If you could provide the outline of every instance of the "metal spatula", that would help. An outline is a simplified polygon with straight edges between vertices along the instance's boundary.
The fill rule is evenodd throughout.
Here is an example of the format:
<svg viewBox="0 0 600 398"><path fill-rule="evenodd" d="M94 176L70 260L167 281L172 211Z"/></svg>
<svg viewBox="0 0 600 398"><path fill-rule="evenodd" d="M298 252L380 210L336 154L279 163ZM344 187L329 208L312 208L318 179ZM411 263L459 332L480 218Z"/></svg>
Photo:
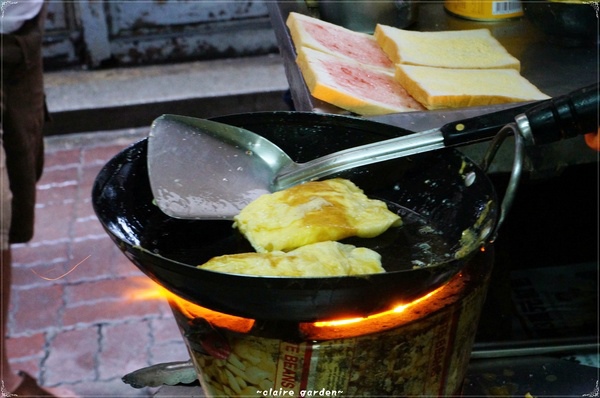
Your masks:
<svg viewBox="0 0 600 398"><path fill-rule="evenodd" d="M175 115L164 115L153 121L148 141L148 168L151 188L157 205L168 215L177 218L200 219L230 219L250 202L262 194L279 190L307 181L328 176L338 172L361 166L441 148L468 144L489 139L495 135L501 127L515 120L515 116L520 115L520 127L525 124L530 140L538 142L550 142L597 130L598 83L568 94L538 103L525 105L450 123L438 128L340 151L302 164L296 163L278 147L261 136L244 129L207 120Z"/></svg>

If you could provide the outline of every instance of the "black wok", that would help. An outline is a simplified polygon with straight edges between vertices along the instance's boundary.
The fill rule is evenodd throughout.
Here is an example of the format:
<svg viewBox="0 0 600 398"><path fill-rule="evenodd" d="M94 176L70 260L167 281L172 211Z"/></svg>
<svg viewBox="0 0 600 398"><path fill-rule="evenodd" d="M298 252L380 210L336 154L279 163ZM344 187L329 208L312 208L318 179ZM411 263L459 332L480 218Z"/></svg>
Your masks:
<svg viewBox="0 0 600 398"><path fill-rule="evenodd" d="M349 239L344 242L372 248L380 253L386 273L366 276L311 278L261 277L224 274L195 268L216 255L253 251L247 241L233 229L231 221L211 220L184 220L167 217L153 202L146 166L147 142L142 140L121 152L107 163L96 179L92 194L94 209L106 231L131 261L151 278L174 293L192 302L217 311L250 318L268 320L310 321L352 316L366 316L412 300L445 283L456 274L485 243L497 223L499 206L492 184L482 170L456 150L446 149L357 168L338 175L353 180L368 196L383 200L403 217L406 225L372 239ZM354 117L291 112L268 112L219 117L214 120L248 129L264 136L279 146L298 163L339 150L406 134L403 129ZM417 267L425 263L434 265Z"/></svg>

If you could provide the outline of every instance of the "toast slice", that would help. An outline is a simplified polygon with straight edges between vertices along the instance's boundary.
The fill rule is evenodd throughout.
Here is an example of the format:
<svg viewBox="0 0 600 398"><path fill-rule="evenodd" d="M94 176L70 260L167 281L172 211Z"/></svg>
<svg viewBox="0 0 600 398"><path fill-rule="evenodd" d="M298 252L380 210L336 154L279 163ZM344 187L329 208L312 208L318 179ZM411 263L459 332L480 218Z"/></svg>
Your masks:
<svg viewBox="0 0 600 398"><path fill-rule="evenodd" d="M331 23L291 11L286 22L293 42L296 48L307 47L346 59L350 59L369 66L384 69L393 72L395 66L378 44L372 35L353 31Z"/></svg>
<svg viewBox="0 0 600 398"><path fill-rule="evenodd" d="M489 105L547 99L547 95L542 92L514 69L453 69L397 64L395 76L397 81L405 88L407 92L428 109L450 108Z"/></svg>
<svg viewBox="0 0 600 398"><path fill-rule="evenodd" d="M520 61L507 52L505 48L493 37L488 29L478 29L455 31L444 31L428 32L410 31L379 24L375 28L374 37L387 55L396 64L402 64L428 66L443 68L488 69L495 69L508 68L520 71Z"/></svg>
<svg viewBox="0 0 600 398"><path fill-rule="evenodd" d="M395 80L394 74L368 67L363 64L350 60L341 58L305 47L301 47L297 49L298 56L296 60L309 90L314 97L360 115L378 115L401 112L424 110L423 106L408 94L406 90Z"/></svg>

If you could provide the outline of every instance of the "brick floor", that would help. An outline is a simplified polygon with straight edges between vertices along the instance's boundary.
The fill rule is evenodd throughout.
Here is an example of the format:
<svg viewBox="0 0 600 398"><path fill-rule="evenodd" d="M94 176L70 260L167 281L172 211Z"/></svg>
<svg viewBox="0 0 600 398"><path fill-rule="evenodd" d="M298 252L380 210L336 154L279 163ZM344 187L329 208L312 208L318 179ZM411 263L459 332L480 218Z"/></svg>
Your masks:
<svg viewBox="0 0 600 398"><path fill-rule="evenodd" d="M36 234L31 243L13 246L13 296L8 331L8 352L14 367L28 371L48 386L64 386L85 397L143 397L152 395L153 389L134 389L120 380L123 375L139 368L163 362L186 360L188 356L168 306L162 299L137 299L136 292L154 289L151 281L129 262L108 237L95 217L91 204L91 187L100 168L120 150L144 135L142 130L107 131L47 138L46 143L46 158L44 174L39 184L36 212Z"/></svg>

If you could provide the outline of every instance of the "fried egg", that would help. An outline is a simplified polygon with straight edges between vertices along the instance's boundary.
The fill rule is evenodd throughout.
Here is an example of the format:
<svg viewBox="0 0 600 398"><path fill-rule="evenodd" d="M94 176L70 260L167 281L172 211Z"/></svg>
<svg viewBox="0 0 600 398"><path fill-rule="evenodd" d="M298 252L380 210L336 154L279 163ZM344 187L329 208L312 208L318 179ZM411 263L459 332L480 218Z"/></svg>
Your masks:
<svg viewBox="0 0 600 398"><path fill-rule="evenodd" d="M234 219L234 225L248 240L257 252L288 251L317 242L335 241L354 236L368 238L378 236L392 226L400 226L402 222L400 216L390 211L383 201L368 198L361 189L349 180L338 178L329 180L308 182L277 192L261 196L246 206Z"/></svg>
<svg viewBox="0 0 600 398"><path fill-rule="evenodd" d="M381 264L381 256L376 252L370 249L332 241L313 243L288 252L276 251L265 253L245 253L219 256L211 259L198 268L225 273L261 276L309 277L343 276L379 273L385 272Z"/></svg>

